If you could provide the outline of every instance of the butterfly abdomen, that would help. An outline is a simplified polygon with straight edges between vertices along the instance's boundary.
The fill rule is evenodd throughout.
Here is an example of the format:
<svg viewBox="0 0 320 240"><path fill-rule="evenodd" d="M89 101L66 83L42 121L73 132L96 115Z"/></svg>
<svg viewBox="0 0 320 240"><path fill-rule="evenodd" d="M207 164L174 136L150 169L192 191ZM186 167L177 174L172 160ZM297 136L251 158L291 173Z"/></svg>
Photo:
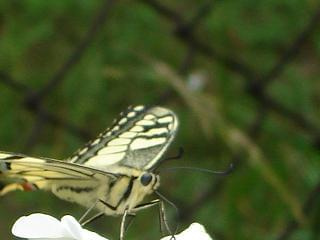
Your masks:
<svg viewBox="0 0 320 240"><path fill-rule="evenodd" d="M95 186L87 185L82 183L80 184L72 181L70 182L65 182L61 184L55 185L55 183L52 187L52 192L58 197L63 200L69 201L70 202L74 202L86 207L90 207L94 202L95 201L96 191Z"/></svg>

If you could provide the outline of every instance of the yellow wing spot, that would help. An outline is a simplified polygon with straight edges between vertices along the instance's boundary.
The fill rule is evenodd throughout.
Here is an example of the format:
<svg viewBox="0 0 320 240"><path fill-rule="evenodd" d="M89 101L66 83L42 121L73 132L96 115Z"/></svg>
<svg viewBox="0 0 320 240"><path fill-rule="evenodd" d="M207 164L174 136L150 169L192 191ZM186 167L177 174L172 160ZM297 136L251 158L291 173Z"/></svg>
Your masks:
<svg viewBox="0 0 320 240"><path fill-rule="evenodd" d="M155 125L155 122L150 120L141 120L136 123L137 125L146 126L150 126Z"/></svg>
<svg viewBox="0 0 320 240"><path fill-rule="evenodd" d="M1 153L0 154L0 158L6 158L12 156L11 154Z"/></svg>
<svg viewBox="0 0 320 240"><path fill-rule="evenodd" d="M113 131L118 131L119 130L119 126L115 126L112 130Z"/></svg>
<svg viewBox="0 0 320 240"><path fill-rule="evenodd" d="M111 140L108 144L108 146L112 146L123 145L129 144L131 140L130 139L122 138L117 138L113 140Z"/></svg>
<svg viewBox="0 0 320 240"><path fill-rule="evenodd" d="M136 138L130 145L131 150L142 149L151 147L165 143L166 139L167 138L156 138L150 139L140 138Z"/></svg>
<svg viewBox="0 0 320 240"><path fill-rule="evenodd" d="M139 126L135 126L133 127L128 131L135 132L141 132L145 129L143 127Z"/></svg>
<svg viewBox="0 0 320 240"><path fill-rule="evenodd" d="M135 116L136 116L136 112L129 112L127 115L127 117L131 118Z"/></svg>
<svg viewBox="0 0 320 240"><path fill-rule="evenodd" d="M91 146L93 146L99 143L101 140L102 139L98 138L93 142L92 142Z"/></svg>
<svg viewBox="0 0 320 240"><path fill-rule="evenodd" d="M134 108L135 111L140 111L144 109L144 106L142 105L139 105L135 107Z"/></svg>
<svg viewBox="0 0 320 240"><path fill-rule="evenodd" d="M72 157L70 161L74 161L78 159L78 156L76 155Z"/></svg>
<svg viewBox="0 0 320 240"><path fill-rule="evenodd" d="M160 123L171 123L173 121L173 117L171 116L166 116L168 117L159 118L158 121Z"/></svg>
<svg viewBox="0 0 320 240"><path fill-rule="evenodd" d="M82 149L79 153L79 155L83 155L84 153L88 151L88 148L86 147Z"/></svg>
<svg viewBox="0 0 320 240"><path fill-rule="evenodd" d="M105 133L104 136L105 137L111 136L111 131L109 131Z"/></svg>
<svg viewBox="0 0 320 240"><path fill-rule="evenodd" d="M147 114L144 118L146 120L151 120L157 118L155 116L151 114Z"/></svg>
<svg viewBox="0 0 320 240"><path fill-rule="evenodd" d="M126 123L127 122L127 118L122 118L118 123L118 124L122 125Z"/></svg>
<svg viewBox="0 0 320 240"><path fill-rule="evenodd" d="M15 162L19 162L20 161L25 162L29 161L31 163L42 163L47 162L43 159L41 159L30 157L26 157L19 159L15 160Z"/></svg>
<svg viewBox="0 0 320 240"><path fill-rule="evenodd" d="M151 129L148 131L143 133L139 133L138 136L149 136L151 137L155 135L159 135L163 134L168 133L168 132L167 128L154 128L156 129Z"/></svg>
<svg viewBox="0 0 320 240"><path fill-rule="evenodd" d="M109 154L120 152L122 152L126 150L127 150L127 145L123 145L125 146L109 146L101 149L98 153L98 155Z"/></svg>
<svg viewBox="0 0 320 240"><path fill-rule="evenodd" d="M123 138L130 138L130 139L136 136L138 133L134 132L126 132L122 134L118 137Z"/></svg>
<svg viewBox="0 0 320 240"><path fill-rule="evenodd" d="M100 166L104 166L114 164L122 160L125 155L125 154L123 151L122 153L118 153L106 155L98 155L91 158L86 163L86 165L91 165L95 167Z"/></svg>

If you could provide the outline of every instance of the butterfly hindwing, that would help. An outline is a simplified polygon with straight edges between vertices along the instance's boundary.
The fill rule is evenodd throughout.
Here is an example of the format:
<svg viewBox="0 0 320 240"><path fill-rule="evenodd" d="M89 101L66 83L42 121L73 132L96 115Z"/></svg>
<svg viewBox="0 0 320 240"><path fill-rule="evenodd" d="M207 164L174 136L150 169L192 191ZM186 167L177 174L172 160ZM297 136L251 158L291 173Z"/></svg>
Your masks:
<svg viewBox="0 0 320 240"><path fill-rule="evenodd" d="M157 107L147 108L143 106L130 107L120 115L119 119L114 123L112 127L108 129L97 138L89 143L83 148L76 152L69 160L71 162L104 169L108 168L111 165L124 166L142 170L149 170L157 163L159 159L164 153L173 139L177 130L178 123L177 118L173 112L165 108Z"/></svg>
<svg viewBox="0 0 320 240"><path fill-rule="evenodd" d="M102 178L110 178L115 179L118 177L114 174L75 164L52 159L38 158L30 157L18 154L2 152L0 152L0 177L3 179L15 180L15 184L10 184L1 190L0 195L2 195L9 191L18 189L23 190L30 190L37 189L52 190L51 188L53 183L59 183L69 181L91 182L98 181Z"/></svg>

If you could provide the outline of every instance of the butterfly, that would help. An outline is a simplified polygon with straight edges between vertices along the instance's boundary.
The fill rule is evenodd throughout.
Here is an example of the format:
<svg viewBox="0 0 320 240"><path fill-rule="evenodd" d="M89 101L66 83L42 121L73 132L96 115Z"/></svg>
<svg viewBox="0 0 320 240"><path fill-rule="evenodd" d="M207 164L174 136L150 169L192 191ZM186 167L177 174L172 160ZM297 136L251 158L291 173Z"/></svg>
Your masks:
<svg viewBox="0 0 320 240"><path fill-rule="evenodd" d="M178 126L177 116L171 110L157 106L149 108L139 105L130 107L125 111L121 113L119 118L115 120L111 127L102 133L95 139L89 142L65 161L46 158L36 158L14 153L0 152L0 179L12 180L0 190L0 196L14 190L20 190L29 191L38 189L51 191L55 195L61 199L79 204L89 209L81 220L85 218L88 212L93 209L97 210L98 214L84 222L89 222L95 218L102 215L122 216L120 232L120 239L124 238L126 216L134 215L137 211L159 204L162 219L166 222L162 201L158 199L142 204L143 199L157 190L160 184L160 177L154 171L176 134Z"/></svg>

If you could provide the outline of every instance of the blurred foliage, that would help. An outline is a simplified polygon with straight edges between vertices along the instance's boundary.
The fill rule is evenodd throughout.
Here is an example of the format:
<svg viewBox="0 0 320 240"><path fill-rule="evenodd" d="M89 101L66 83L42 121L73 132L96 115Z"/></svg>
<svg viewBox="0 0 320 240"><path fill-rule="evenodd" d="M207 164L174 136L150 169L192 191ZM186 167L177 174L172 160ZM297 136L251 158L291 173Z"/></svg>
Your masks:
<svg viewBox="0 0 320 240"><path fill-rule="evenodd" d="M129 105L140 104L150 105L159 104L175 110L180 120L180 128L177 138L167 155L175 155L181 145L186 152L182 159L166 163L166 166L192 166L218 170L223 169L236 159L236 169L230 176L220 177L189 171L163 172L161 190L180 207L183 217L180 226L186 226L196 221L205 225L208 231L219 239L277 239L291 220L300 223L290 239L319 239L319 205L307 211L302 207L320 180L319 144L313 139L320 139L319 83L320 35L317 29L303 45L296 45L299 53L266 88L265 92L285 109L299 114L309 120L314 125L303 124L293 115L276 107L266 100L262 105L247 88L247 78L240 72L236 73L220 60L214 61L198 51L196 47L189 47L175 35L175 28L171 20L166 19L146 1L120 1L111 6L106 21L75 66L69 70L59 85L51 89L41 106L62 120L84 129L92 135L96 135L111 123L112 119ZM257 76L262 76L270 70L308 24L317 10L319 3L314 0L268 0L214 1L211 7L210 1L167 1L160 3L173 9L186 19L192 19L205 3L210 10L200 18L193 32L195 36L224 56L243 63L253 69ZM68 0L64 1L14 0L0 2L0 71L35 91L42 89L72 53L101 9L102 1ZM36 156L64 159L89 139L80 138L63 127L58 127L38 118L25 105L27 95L1 83L0 88L0 150L26 153ZM34 212L48 213L58 217L68 214L80 217L86 210L72 204L63 202L48 193L39 192L31 193L15 192L0 198L0 239L10 239L10 227L18 217ZM128 232L128 239L141 239L141 232L148 239L159 239L157 208L139 213ZM116 240L120 225L120 218L104 217L89 226L99 233ZM320 198L314 190L313 200L319 203Z"/></svg>

